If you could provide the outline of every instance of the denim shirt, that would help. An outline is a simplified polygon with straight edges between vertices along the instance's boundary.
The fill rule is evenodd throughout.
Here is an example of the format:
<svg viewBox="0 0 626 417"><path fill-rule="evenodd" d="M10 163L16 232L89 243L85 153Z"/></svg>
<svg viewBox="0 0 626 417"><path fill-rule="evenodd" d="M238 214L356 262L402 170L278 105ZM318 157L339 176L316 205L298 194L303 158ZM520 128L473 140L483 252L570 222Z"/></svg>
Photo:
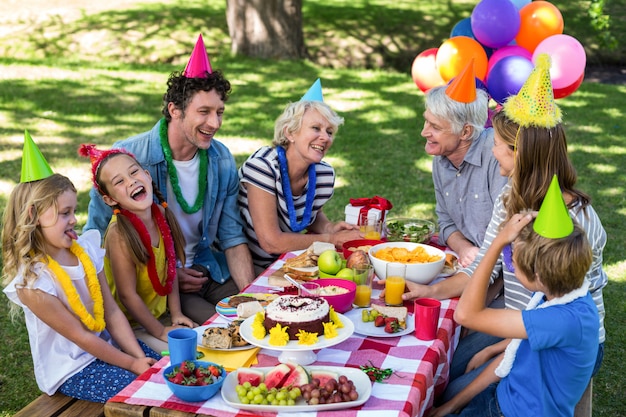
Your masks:
<svg viewBox="0 0 626 417"><path fill-rule="evenodd" d="M247 243L237 201L239 182L236 164L233 156L225 145L214 139L208 150L208 172L207 191L202 209L203 214L201 239L195 251L193 263L205 266L210 271L212 279L221 284L231 277L223 251L232 247ZM167 165L160 142L159 129L162 118L151 130L113 144L112 148L122 148L132 153L144 168L148 170L159 190L167 198L167 182L168 176ZM90 199L87 222L83 230L98 229L104 235L112 215L112 209L105 204L101 196L93 187L90 192Z"/></svg>

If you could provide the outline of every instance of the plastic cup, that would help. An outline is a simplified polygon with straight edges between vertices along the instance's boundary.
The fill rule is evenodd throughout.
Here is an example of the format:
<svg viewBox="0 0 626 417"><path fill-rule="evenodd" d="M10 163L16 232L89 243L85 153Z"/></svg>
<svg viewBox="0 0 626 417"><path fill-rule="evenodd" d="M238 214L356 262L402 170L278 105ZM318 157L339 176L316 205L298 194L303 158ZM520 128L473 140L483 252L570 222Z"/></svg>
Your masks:
<svg viewBox="0 0 626 417"><path fill-rule="evenodd" d="M309 297L314 298L319 297L320 293L320 286L318 283L310 282L303 282L305 283L300 283L300 287L298 289L298 294L301 296Z"/></svg>
<svg viewBox="0 0 626 417"><path fill-rule="evenodd" d="M357 285L356 289L355 298L353 305L356 307L369 307L371 303L372 289L372 284L374 276L374 270L372 265L368 264L364 264L353 267L354 280Z"/></svg>
<svg viewBox="0 0 626 417"><path fill-rule="evenodd" d="M172 329L168 334L168 347L170 355L170 363L173 365L179 364L188 360L196 360L197 340L197 334L194 330L186 328Z"/></svg>
<svg viewBox="0 0 626 417"><path fill-rule="evenodd" d="M406 264L392 262L387 264L386 270L385 289L385 303L390 306L399 306L403 305L402 295L405 289L405 284Z"/></svg>
<svg viewBox="0 0 626 417"><path fill-rule="evenodd" d="M364 235L364 239L373 240L380 240L382 231L382 220L377 218L372 214L368 215L369 213L359 213L359 222L360 230Z"/></svg>
<svg viewBox="0 0 626 417"><path fill-rule="evenodd" d="M441 305L441 301L431 298L419 298L414 301L414 310L415 332L416 337L421 340L432 340L436 338L439 318Z"/></svg>

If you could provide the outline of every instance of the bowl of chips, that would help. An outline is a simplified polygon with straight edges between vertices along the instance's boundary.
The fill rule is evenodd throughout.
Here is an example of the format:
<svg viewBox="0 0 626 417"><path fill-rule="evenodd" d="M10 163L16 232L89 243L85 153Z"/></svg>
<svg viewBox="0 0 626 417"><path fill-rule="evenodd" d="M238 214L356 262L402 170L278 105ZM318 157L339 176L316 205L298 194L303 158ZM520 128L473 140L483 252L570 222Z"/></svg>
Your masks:
<svg viewBox="0 0 626 417"><path fill-rule="evenodd" d="M406 264L406 280L422 284L428 284L434 280L441 272L443 268L445 260L445 253L441 250L435 247L425 244L409 242L386 242L373 246L369 251L369 256L374 268L376 275L381 279L386 279L386 268L388 263L395 262Z"/></svg>

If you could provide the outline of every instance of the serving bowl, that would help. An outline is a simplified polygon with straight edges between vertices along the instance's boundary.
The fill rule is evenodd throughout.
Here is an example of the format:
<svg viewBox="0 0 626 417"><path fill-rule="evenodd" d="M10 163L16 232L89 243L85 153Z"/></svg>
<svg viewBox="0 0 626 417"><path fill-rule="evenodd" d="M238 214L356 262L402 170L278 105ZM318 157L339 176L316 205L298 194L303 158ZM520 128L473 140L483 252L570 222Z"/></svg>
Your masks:
<svg viewBox="0 0 626 417"><path fill-rule="evenodd" d="M164 369L163 376L166 383L175 396L184 401L193 402L205 401L209 399L219 392L226 376L226 370L216 363L203 361L193 361L196 367L200 366L207 368L212 365L220 368L222 372L216 381L211 384L198 386L177 384L170 381L169 380L166 375L171 374L176 368L180 368L180 364L171 365Z"/></svg>
<svg viewBox="0 0 626 417"><path fill-rule="evenodd" d="M385 242L372 247L369 252L369 256L374 268L377 278L386 279L386 270L387 264L391 262L376 257L376 253L380 250L386 248L404 248L411 252L418 247L422 247L430 256L438 256L438 260L425 263L414 263L400 262L406 264L406 280L421 284L428 284L433 281L442 270L445 262L445 253L441 250L435 247L425 244L409 242Z"/></svg>
<svg viewBox="0 0 626 417"><path fill-rule="evenodd" d="M425 243L431 239L436 230L436 224L430 220L413 218L392 218L386 220L384 224L384 235L389 242L402 242Z"/></svg>
<svg viewBox="0 0 626 417"><path fill-rule="evenodd" d="M382 240L359 239L361 240L353 240L345 242L342 246L343 254L346 259L352 254L354 250L361 249L367 253L370 247L383 242Z"/></svg>
<svg viewBox="0 0 626 417"><path fill-rule="evenodd" d="M329 287L334 286L344 288L348 290L347 293L332 295L320 295L320 297L325 299L333 308L337 313L344 313L348 311L352 308L352 304L355 298L356 290L356 283L348 279L334 278L322 278L311 282L317 283L320 287L320 291L323 291L323 287Z"/></svg>

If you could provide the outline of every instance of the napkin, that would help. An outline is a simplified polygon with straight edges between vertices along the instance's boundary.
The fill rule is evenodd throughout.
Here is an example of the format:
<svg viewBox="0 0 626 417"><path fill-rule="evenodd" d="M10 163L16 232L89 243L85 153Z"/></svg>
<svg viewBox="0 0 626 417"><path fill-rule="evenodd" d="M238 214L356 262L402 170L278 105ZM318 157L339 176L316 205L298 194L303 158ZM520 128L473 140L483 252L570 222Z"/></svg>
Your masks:
<svg viewBox="0 0 626 417"><path fill-rule="evenodd" d="M230 372L242 367L250 367L250 366L258 363L257 358L257 354L261 347L255 347L250 349L233 351L207 349L198 345L198 350L202 352L205 356L199 360L213 362L223 366L226 370Z"/></svg>

